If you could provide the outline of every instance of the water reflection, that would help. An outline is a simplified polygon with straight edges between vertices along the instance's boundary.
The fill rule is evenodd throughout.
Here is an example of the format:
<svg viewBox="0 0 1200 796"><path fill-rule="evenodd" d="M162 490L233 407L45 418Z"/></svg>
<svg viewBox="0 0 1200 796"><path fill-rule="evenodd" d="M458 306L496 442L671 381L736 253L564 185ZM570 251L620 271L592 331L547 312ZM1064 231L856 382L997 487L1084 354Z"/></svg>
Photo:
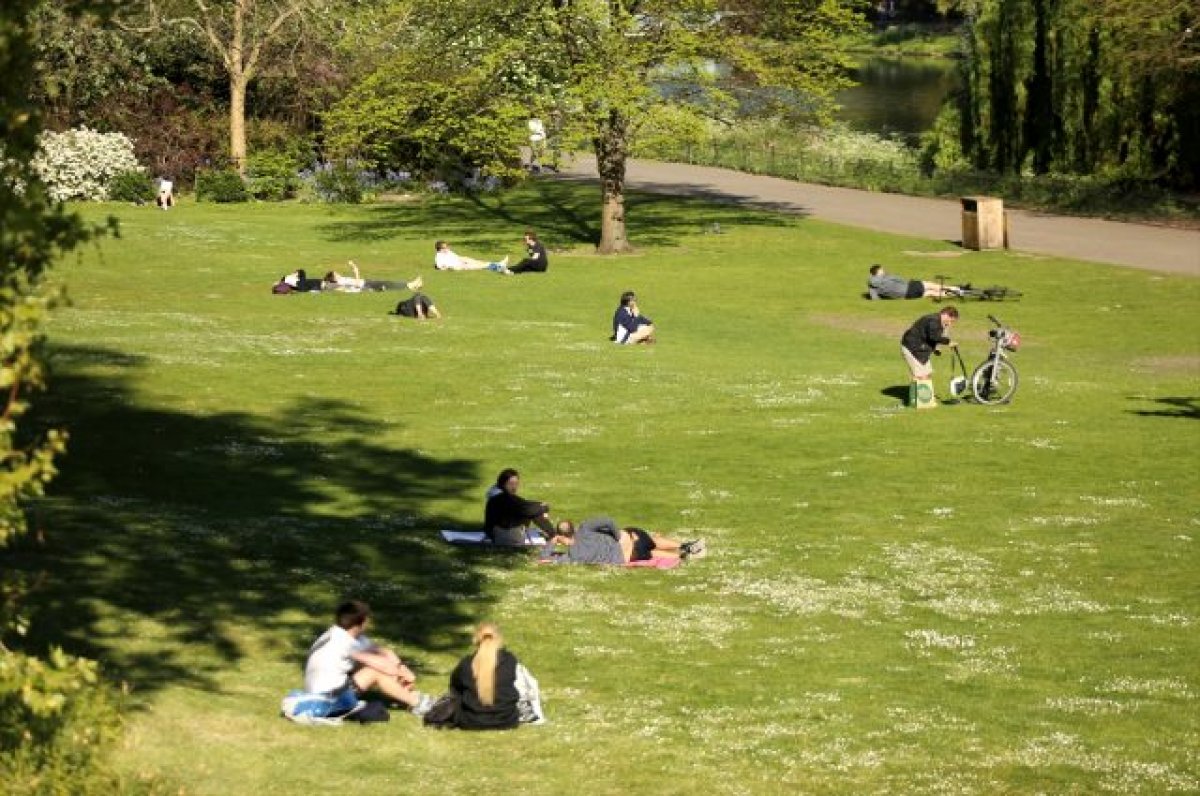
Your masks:
<svg viewBox="0 0 1200 796"><path fill-rule="evenodd" d="M956 60L936 58L891 58L875 57L865 61L852 75L859 85L840 92L836 99L842 107L836 116L857 130L885 134L900 134L912 140L931 127L944 100L958 84L959 78Z"/></svg>

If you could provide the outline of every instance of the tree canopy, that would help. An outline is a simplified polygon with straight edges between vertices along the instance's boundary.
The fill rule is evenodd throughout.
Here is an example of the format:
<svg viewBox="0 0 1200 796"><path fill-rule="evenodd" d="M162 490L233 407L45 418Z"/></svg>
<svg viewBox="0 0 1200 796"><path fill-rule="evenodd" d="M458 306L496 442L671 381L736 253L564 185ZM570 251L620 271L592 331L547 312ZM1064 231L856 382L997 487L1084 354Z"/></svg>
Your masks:
<svg viewBox="0 0 1200 796"><path fill-rule="evenodd" d="M625 165L636 137L652 125L729 118L736 113L802 112L819 117L829 112L834 91L848 83L840 37L861 23L855 3L832 0L534 0L414 0L405 47L356 87L329 115L331 140L339 151L378 160L401 151L424 153L432 141L450 144L439 151L498 172L513 168L514 144L523 137L522 118L548 119L551 135L568 146L581 144L595 151L602 184L601 252L627 250L623 209Z"/></svg>

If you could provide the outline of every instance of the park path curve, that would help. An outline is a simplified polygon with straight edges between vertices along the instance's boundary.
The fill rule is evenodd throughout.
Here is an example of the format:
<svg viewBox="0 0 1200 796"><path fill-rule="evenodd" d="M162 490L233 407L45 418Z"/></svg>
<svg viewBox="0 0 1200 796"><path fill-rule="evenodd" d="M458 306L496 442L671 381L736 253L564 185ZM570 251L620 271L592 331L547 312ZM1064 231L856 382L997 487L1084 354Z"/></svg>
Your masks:
<svg viewBox="0 0 1200 796"><path fill-rule="evenodd" d="M961 239L960 202L824 186L718 168L642 160L629 160L626 187L635 191L700 197L809 216L828 221L892 233L957 242ZM1016 250L1200 277L1200 231L1009 210L1012 248ZM599 180L594 155L578 155L563 166L560 177Z"/></svg>

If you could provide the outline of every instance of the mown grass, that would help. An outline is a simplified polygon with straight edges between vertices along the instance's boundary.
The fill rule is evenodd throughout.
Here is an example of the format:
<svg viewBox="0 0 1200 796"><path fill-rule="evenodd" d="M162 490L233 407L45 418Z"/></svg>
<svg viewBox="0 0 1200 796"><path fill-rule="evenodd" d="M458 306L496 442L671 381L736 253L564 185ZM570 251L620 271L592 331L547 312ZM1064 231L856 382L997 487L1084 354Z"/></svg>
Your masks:
<svg viewBox="0 0 1200 796"><path fill-rule="evenodd" d="M1196 463L1200 421L1200 280L1018 254L957 252L949 245L679 199L636 195L628 209L638 254L613 260L592 255L595 192L568 184L537 183L504 196L350 208L271 206L84 209L120 216L123 235L57 270L73 299L50 325L54 389L39 400L39 422L71 427L71 452L35 519L44 541L5 554L5 565L50 572L35 601L33 645L55 642L100 658L110 676L131 686L133 707L117 761L128 776L199 794L353 792L596 794L1171 792L1200 789ZM440 692L476 621L492 617L543 683L551 724L498 736L431 732L401 713L384 727L300 728L277 718L279 696L299 683L304 652L339 597L365 597L379 615L375 634L415 661L424 687ZM1021 389L1010 407L960 405L919 413L902 408L898 335L929 303L862 301L864 274L872 261L913 277L937 274L1024 290L1020 304L964 304L960 336L968 360L982 356L989 310L1022 330ZM575 519L600 512L679 536L706 536L713 555L671 573L537 567L521 555L491 555L439 545L437 529L477 523L485 487L503 466L520 467L529 493ZM271 282L294 266L318 272L353 257L376 278L423 276L446 319L425 325L385 316L396 295L269 295ZM445 236L467 255L516 254L525 225L539 229L553 256L547 276L433 273L432 240ZM619 292L633 287L661 330L659 345L633 350L610 346L607 325Z"/></svg>

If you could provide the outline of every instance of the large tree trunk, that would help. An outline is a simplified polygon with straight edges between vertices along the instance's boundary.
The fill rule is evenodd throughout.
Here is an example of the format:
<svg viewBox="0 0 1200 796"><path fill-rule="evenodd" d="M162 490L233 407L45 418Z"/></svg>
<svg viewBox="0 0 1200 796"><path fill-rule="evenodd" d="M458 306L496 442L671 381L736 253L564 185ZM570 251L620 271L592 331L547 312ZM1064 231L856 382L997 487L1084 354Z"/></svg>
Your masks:
<svg viewBox="0 0 1200 796"><path fill-rule="evenodd" d="M238 0L234 3L231 34L226 61L226 65L230 79L230 152L232 163L239 173L244 177L246 164L246 117L245 112L246 92L251 74L246 66L244 47L245 43L245 17L249 0Z"/></svg>
<svg viewBox="0 0 1200 796"><path fill-rule="evenodd" d="M594 140L594 147L597 159L597 165L602 187L602 207L601 236L597 251L603 255L631 251L632 247L626 236L624 201L626 166L628 155L628 122L621 113L613 109L603 124L599 133Z"/></svg>
<svg viewBox="0 0 1200 796"><path fill-rule="evenodd" d="M247 147L246 140L246 115L245 106L247 86L248 82L243 75L231 76L230 83L230 151L232 164L240 174L245 175Z"/></svg>

